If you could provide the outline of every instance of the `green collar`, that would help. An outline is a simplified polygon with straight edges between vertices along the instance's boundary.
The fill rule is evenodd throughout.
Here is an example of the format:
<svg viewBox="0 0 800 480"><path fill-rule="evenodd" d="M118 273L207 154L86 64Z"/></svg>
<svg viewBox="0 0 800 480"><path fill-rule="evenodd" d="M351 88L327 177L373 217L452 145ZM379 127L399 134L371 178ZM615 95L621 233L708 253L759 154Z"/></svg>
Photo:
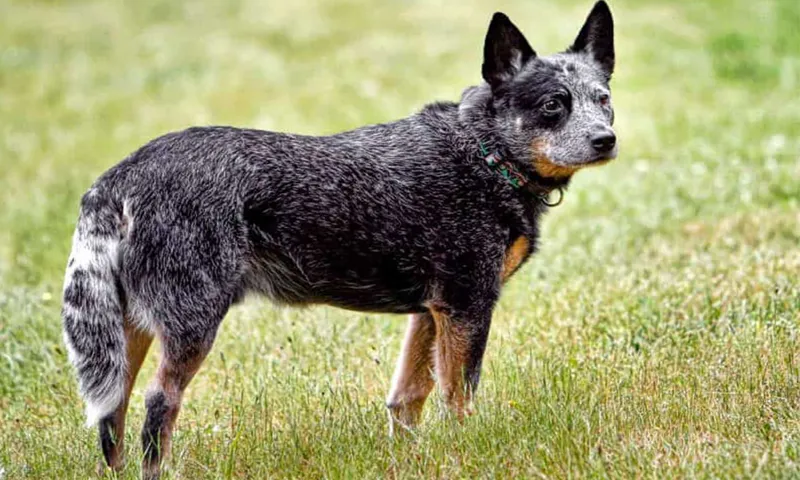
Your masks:
<svg viewBox="0 0 800 480"><path fill-rule="evenodd" d="M508 183L515 189L519 189L526 185L529 181L528 177L521 172L510 162L505 160L502 156L499 151L490 153L483 142L479 142L480 152L485 162L492 170L496 171L505 178Z"/></svg>
<svg viewBox="0 0 800 480"><path fill-rule="evenodd" d="M563 187L549 188L545 188L535 183L531 183L529 178L514 165L513 162L505 160L499 150L490 152L483 142L479 142L480 153L485 162L492 170L497 172L515 189L519 190L527 186L526 190L534 194L545 206L552 207L559 205L563 199ZM558 199L554 202L550 202L549 197L550 193L557 188L559 194Z"/></svg>

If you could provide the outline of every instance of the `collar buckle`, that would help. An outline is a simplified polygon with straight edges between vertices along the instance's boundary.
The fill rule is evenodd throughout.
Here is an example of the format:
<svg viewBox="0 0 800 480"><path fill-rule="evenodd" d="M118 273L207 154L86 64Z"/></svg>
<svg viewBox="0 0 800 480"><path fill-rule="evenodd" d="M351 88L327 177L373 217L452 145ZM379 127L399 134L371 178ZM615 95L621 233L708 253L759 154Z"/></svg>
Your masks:
<svg viewBox="0 0 800 480"><path fill-rule="evenodd" d="M548 207L555 207L561 204L563 200L564 196L564 192L562 187L558 187L556 190L558 193L558 199L554 202L550 202L549 197L549 193L543 194L539 196L541 202Z"/></svg>

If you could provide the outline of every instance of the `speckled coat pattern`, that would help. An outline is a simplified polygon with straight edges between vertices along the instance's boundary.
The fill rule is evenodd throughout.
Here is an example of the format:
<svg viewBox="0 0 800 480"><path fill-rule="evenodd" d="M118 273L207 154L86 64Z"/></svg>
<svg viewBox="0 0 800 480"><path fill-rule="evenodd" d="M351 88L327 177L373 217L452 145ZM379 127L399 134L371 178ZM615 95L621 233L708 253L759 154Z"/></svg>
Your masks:
<svg viewBox="0 0 800 480"><path fill-rule="evenodd" d="M165 135L142 147L102 175L83 197L65 282L63 314L64 337L80 381L90 423L101 422L101 443L113 442L114 414L127 399L131 359L126 357L126 327L161 339L164 347L162 371L200 363L212 344L218 327L230 306L248 293L260 294L283 305L325 304L359 311L417 314L437 313L448 321L437 327L437 339L449 328L465 346L459 366L470 389L476 388L492 312L504 281L534 251L539 237L539 219L548 208L542 200L551 191L565 187L576 169L615 157L608 83L613 69L613 28L607 5L599 2L570 50L550 57L539 57L505 15L495 14L486 37L482 84L465 89L460 102L432 103L406 119L323 137L307 136L229 127L199 127ZM166 380L148 398L148 417L142 439L154 463L160 459L155 443L168 422L163 419L175 397ZM484 162L480 146L502 155L529 181L525 188L516 188ZM174 380L180 393L194 372Z"/></svg>

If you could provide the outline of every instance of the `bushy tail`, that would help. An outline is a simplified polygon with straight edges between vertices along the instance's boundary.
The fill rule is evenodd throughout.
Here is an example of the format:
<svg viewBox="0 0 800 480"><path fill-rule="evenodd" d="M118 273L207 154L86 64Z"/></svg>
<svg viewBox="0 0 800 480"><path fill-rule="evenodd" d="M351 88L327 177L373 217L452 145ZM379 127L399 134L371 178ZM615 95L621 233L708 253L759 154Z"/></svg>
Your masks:
<svg viewBox="0 0 800 480"><path fill-rule="evenodd" d="M93 425L116 409L123 401L126 371L126 350L123 326L123 302L118 280L119 268L119 244L122 237L121 211L110 198L105 198L94 187L83 197L80 215L73 239L73 245L65 277L62 312L63 334L70 360L77 372L81 393L86 403L87 426Z"/></svg>

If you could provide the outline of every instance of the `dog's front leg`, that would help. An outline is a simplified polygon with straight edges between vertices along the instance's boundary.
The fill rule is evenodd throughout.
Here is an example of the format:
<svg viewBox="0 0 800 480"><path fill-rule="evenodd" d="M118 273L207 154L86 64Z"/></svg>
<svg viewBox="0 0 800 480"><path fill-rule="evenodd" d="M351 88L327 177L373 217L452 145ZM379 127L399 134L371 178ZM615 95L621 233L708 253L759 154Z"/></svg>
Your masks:
<svg viewBox="0 0 800 480"><path fill-rule="evenodd" d="M441 305L431 305L430 310L436 327L435 352L435 367L439 384L446 402L459 421L463 420L464 416L472 413L472 399L478 385L482 361L488 337L491 319L491 306L483 307L474 306L463 310L454 309Z"/></svg>

